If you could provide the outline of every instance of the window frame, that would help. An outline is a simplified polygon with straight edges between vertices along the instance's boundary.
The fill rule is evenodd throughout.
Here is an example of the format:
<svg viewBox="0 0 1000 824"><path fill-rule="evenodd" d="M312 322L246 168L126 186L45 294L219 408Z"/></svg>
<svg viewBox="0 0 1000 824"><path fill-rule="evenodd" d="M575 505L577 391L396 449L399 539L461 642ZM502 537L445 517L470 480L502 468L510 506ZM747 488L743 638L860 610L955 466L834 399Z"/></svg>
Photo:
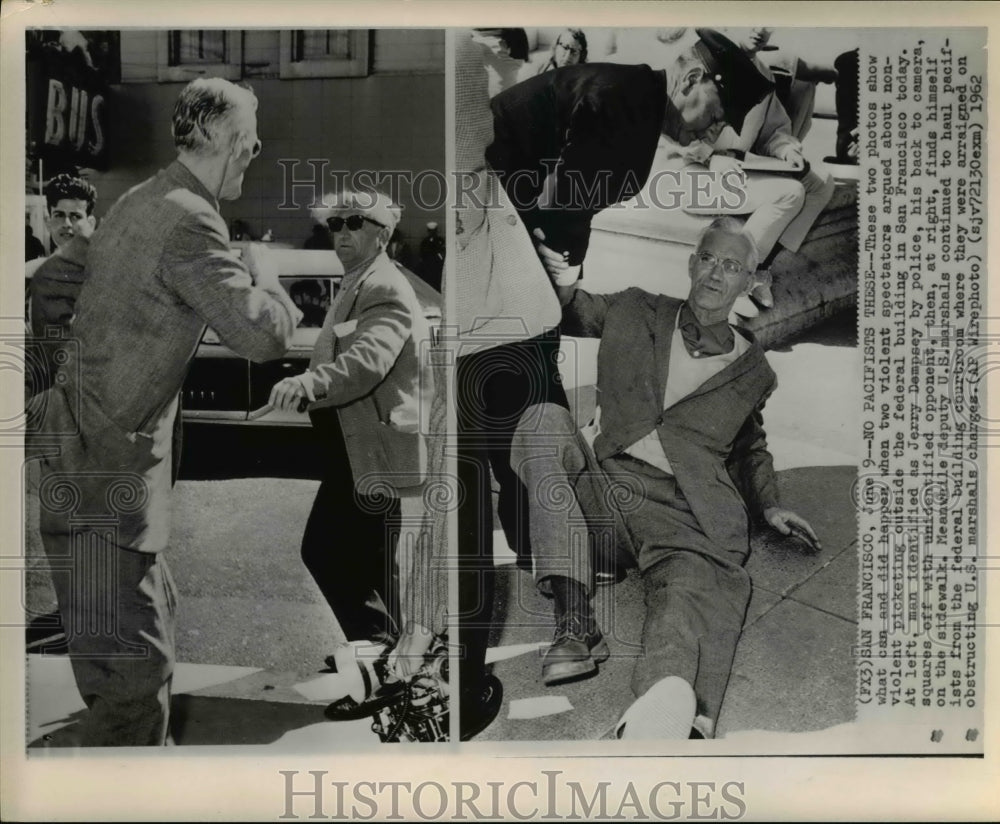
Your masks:
<svg viewBox="0 0 1000 824"><path fill-rule="evenodd" d="M279 34L279 79L363 77L369 76L372 71L371 59L373 52L371 45L371 29L341 29L349 32L352 58L348 59L312 59L297 61L291 60L292 44L292 36L301 29L280 29Z"/></svg>
<svg viewBox="0 0 1000 824"><path fill-rule="evenodd" d="M241 30L222 30L225 40L225 47L227 58L224 62L173 66L169 65L170 36L173 31L199 31L193 28L163 30L157 34L157 81L162 82L186 82L202 76L218 77L233 81L242 80L243 68L243 39ZM220 31L220 29L202 29L202 31Z"/></svg>

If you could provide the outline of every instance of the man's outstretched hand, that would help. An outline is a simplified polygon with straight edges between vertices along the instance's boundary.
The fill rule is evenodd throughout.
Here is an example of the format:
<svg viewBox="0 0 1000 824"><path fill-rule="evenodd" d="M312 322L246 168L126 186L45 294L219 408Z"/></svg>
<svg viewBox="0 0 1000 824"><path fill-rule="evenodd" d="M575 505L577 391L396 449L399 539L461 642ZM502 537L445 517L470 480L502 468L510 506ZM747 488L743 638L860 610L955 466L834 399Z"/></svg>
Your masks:
<svg viewBox="0 0 1000 824"><path fill-rule="evenodd" d="M770 507L764 511L763 516L769 525L782 535L798 537L810 544L818 551L822 549L822 545L810 524L803 518L792 511L778 507Z"/></svg>

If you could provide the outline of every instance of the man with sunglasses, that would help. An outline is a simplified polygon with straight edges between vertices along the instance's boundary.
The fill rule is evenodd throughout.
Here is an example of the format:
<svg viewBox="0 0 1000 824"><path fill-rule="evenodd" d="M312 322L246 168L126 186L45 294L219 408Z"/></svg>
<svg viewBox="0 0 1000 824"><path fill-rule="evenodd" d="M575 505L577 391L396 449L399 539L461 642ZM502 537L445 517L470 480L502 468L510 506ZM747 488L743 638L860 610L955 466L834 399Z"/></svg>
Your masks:
<svg viewBox="0 0 1000 824"><path fill-rule="evenodd" d="M306 405L324 451L325 474L308 520L302 542L302 559L329 604L347 640L390 645L405 631L408 652L417 660L423 651L413 643L415 636L429 644L434 629L442 629L434 608L419 591L409 608L401 610L398 592L411 592L409 579L395 582L396 531L393 527L403 517L403 535L422 513L420 494L427 470L425 437L434 383L426 350L430 342L429 325L410 280L385 252L401 213L383 192L345 190L312 211L314 221L327 225L334 249L344 268L344 277L322 325L309 366L303 374L283 379L272 388L270 404L289 411ZM336 657L330 654L326 663L335 667Z"/></svg>
<svg viewBox="0 0 1000 824"><path fill-rule="evenodd" d="M163 745L168 737L170 690L175 657L174 636L175 587L163 556L169 540L173 432L181 387L207 324L233 352L259 362L283 356L301 316L261 254L249 248L242 259L232 251L217 201L240 196L244 173L260 149L254 93L224 80L199 78L181 90L171 121L177 161L121 196L89 240L77 234L66 246L83 244L74 254L86 268L72 329L79 357L65 364L41 402L42 421L34 443L43 450L40 493L42 541L50 562L78 688L88 708L80 722L51 744L88 746Z"/></svg>
<svg viewBox="0 0 1000 824"><path fill-rule="evenodd" d="M572 268L555 257L547 263L563 307L562 328L568 335L599 338L596 421L579 433L564 408L549 404L539 410L555 447L544 454L528 439L515 438L511 464L540 479L566 477L575 488L579 511L568 514L597 525L614 523L613 545L625 548L627 562L638 566L644 583L646 610L641 653L633 671L632 688L636 699L620 719L619 732L624 738L679 738L712 737L752 589L744 565L749 552L750 517L759 517L780 533L818 542L809 523L780 506L771 457L761 425L761 409L776 385L775 375L751 334L731 326L727 319L736 299L753 288L757 257L754 241L737 219L723 216L706 228L689 260L690 292L685 302L633 288L613 294L591 294L579 288ZM608 649L588 603L592 572L585 562L567 571L567 513L531 511L534 528L548 531L549 540L537 542L550 556L558 624L564 631L545 656L544 666L564 680L589 674Z"/></svg>

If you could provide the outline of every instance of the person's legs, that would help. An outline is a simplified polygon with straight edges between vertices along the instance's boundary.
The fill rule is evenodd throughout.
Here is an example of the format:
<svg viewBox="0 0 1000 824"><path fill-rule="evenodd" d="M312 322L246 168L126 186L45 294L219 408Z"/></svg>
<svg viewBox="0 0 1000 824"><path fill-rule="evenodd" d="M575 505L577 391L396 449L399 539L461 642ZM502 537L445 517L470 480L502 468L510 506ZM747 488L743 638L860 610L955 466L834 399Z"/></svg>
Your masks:
<svg viewBox="0 0 1000 824"><path fill-rule="evenodd" d="M575 425L568 409L554 404L540 404L526 411L514 432L511 443L509 464L527 491L529 531L536 579L541 581L551 576L571 578L589 589L592 585L591 559L587 544L587 524L574 490L575 479L586 467L585 458L581 451Z"/></svg>
<svg viewBox="0 0 1000 824"><path fill-rule="evenodd" d="M499 486L498 513L509 543L523 561L530 564L530 533L527 490L510 465L510 447L515 427L526 409L537 403L551 402L569 407L560 383L555 359L559 345L558 335L554 333L522 341L502 344L458 358L455 373L459 487L463 493L458 509L458 560L460 675L462 700L462 736L467 738L467 731L482 728L485 715L496 712L495 704L501 685L486 672L485 659L492 620L495 575L493 563L491 470ZM483 714L476 707L487 706Z"/></svg>
<svg viewBox="0 0 1000 824"><path fill-rule="evenodd" d="M100 746L161 746L166 743L169 723L170 690L175 659L175 631L176 589L163 556L118 548L111 533L86 528L67 536L43 532L43 544L53 570L53 579L77 686L88 709L81 722L55 738L51 745Z"/></svg>
<svg viewBox="0 0 1000 824"><path fill-rule="evenodd" d="M670 676L682 677L694 689L697 700L697 712L714 722L720 711L751 591L749 577L742 567L721 564L701 554L682 550L670 554L643 574L646 614L643 630L643 655L636 663L632 680L632 691L638 699L658 682Z"/></svg>
<svg viewBox="0 0 1000 824"><path fill-rule="evenodd" d="M360 499L356 494L346 450L334 409L313 412L313 423L323 447L327 473L320 486L304 532L301 551L303 561L331 608L347 640L386 640L397 635L397 589L393 577L394 532L390 527L399 506L398 500L366 496Z"/></svg>
<svg viewBox="0 0 1000 824"><path fill-rule="evenodd" d="M528 489L510 464L511 441L525 411L534 405L551 403L568 410L568 401L560 379L556 360L561 339L556 331L545 335L496 347L476 355L479 364L474 373L478 389L482 392L483 406L479 420L479 431L488 450L491 470L499 488L497 513L509 545L517 555L521 566L530 569L531 557L531 538Z"/></svg>
<svg viewBox="0 0 1000 824"><path fill-rule="evenodd" d="M851 155L850 148L858 140L855 132L859 123L858 101L859 97L859 50L855 49L838 55L834 63L837 74L835 93L835 102L838 122L835 155L825 158L826 162L857 164L857 157Z"/></svg>
<svg viewBox="0 0 1000 824"><path fill-rule="evenodd" d="M748 173L746 187L747 201L743 208L744 213L750 212L746 222L746 229L755 240L762 261L766 259L786 229L805 204L805 190L802 182L786 176Z"/></svg>
<svg viewBox="0 0 1000 824"><path fill-rule="evenodd" d="M797 252L818 217L829 202L835 190L835 182L833 176L827 175L822 177L811 169L801 180L805 196L802 208L789 224L779 238L779 244L792 252Z"/></svg>
<svg viewBox="0 0 1000 824"><path fill-rule="evenodd" d="M485 399L479 384L488 380L488 370L480 364L479 353L458 358L456 363L457 469L459 496L457 512L458 538L457 577L459 605L457 640L459 647L459 679L460 733L463 741L492 722L496 712L490 699L495 698L485 661L492 621L495 580L492 537L493 527L489 448L483 420Z"/></svg>
<svg viewBox="0 0 1000 824"><path fill-rule="evenodd" d="M511 444L510 464L528 491L530 529L535 576L540 589L553 597L556 628L554 640L543 661L543 680L550 685L582 677L596 671L596 662L607 658L609 651L595 620L590 602L593 574L587 522L576 495L575 484L577 478L587 467L576 427L568 410L555 404L542 404L528 409L522 417Z"/></svg>
<svg viewBox="0 0 1000 824"><path fill-rule="evenodd" d="M602 464L612 477L631 469L642 478L643 495L627 518L638 549L638 559L644 582L646 613L643 631L643 654L634 667L632 688L637 700L628 713L632 726L653 724L663 713L664 695L677 697L677 691L656 686L665 679L678 678L690 685L696 697L698 714L705 717L709 733L720 710L734 654L751 593L749 577L743 567L749 548L749 540L745 548L722 548L712 543L702 531L674 477L626 456L607 460Z"/></svg>

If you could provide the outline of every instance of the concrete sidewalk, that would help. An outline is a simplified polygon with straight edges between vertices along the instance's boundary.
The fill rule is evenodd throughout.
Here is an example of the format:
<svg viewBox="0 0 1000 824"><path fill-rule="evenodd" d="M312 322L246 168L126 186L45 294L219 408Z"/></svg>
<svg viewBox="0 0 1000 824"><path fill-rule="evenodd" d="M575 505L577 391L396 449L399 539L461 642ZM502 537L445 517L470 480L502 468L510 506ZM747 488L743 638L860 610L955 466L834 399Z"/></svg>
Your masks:
<svg viewBox="0 0 1000 824"><path fill-rule="evenodd" d="M258 668L210 664L179 663L175 672L172 704L171 729L174 745L265 745L278 749L300 752L314 749L328 752L373 750L382 745L367 720L332 723L323 716L328 700L309 700L294 688L300 681L296 673L277 673ZM30 751L45 749L58 730L70 732L86 708L76 689L69 660L66 656L32 654L27 657L27 679L29 686L29 710L27 714L27 743Z"/></svg>

